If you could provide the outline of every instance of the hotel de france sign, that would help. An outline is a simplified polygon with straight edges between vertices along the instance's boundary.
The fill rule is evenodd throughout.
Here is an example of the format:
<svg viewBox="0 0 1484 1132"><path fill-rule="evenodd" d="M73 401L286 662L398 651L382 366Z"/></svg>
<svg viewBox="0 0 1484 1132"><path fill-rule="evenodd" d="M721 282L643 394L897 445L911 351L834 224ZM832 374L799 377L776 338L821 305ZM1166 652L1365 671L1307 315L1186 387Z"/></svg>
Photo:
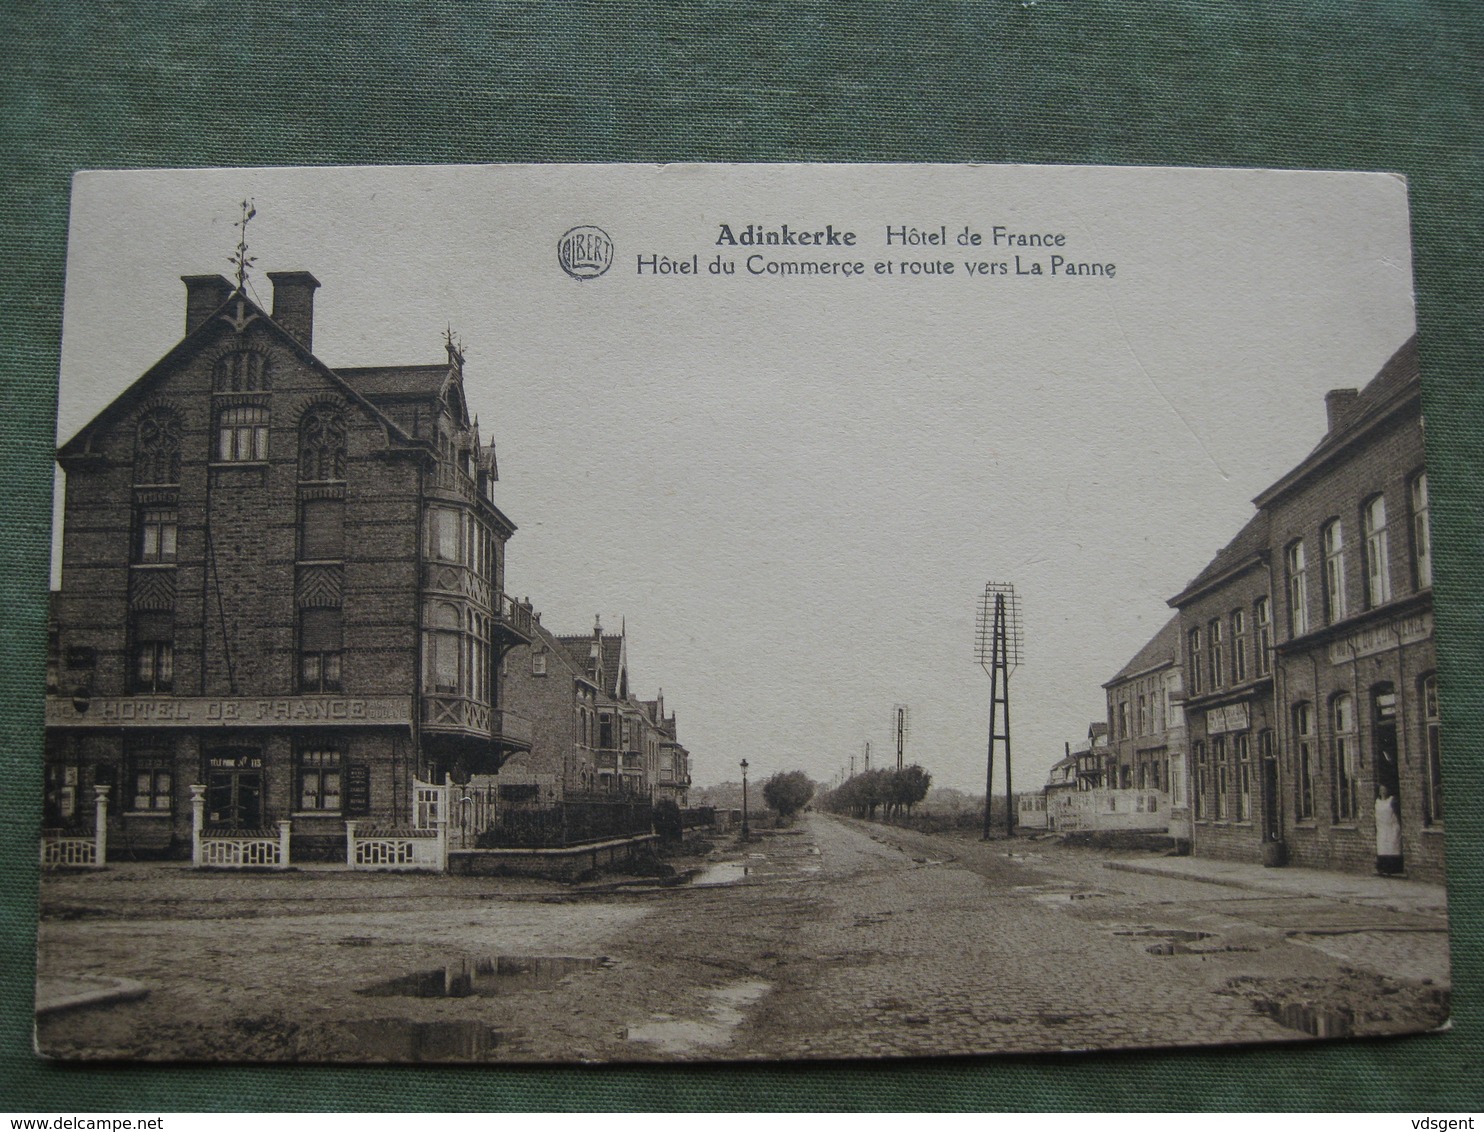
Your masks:
<svg viewBox="0 0 1484 1132"><path fill-rule="evenodd" d="M412 718L412 696L352 697L330 696L300 696L261 698L169 697L94 697L85 701L53 696L46 703L46 725L70 727L207 727L395 725L410 726Z"/></svg>

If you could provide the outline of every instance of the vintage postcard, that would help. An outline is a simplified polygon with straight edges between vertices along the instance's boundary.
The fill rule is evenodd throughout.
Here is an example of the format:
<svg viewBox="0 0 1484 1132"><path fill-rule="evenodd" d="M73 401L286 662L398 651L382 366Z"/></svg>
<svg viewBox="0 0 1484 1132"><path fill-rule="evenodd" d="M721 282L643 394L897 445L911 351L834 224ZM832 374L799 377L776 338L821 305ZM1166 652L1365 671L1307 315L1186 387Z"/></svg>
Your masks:
<svg viewBox="0 0 1484 1132"><path fill-rule="evenodd" d="M1449 1018L1443 776L1429 514L1405 181L1387 174L1182 169L869 165L594 165L97 171L74 179L61 373L36 1026L39 1052L58 1059L471 1062L828 1059L1276 1042L1436 1030Z"/></svg>

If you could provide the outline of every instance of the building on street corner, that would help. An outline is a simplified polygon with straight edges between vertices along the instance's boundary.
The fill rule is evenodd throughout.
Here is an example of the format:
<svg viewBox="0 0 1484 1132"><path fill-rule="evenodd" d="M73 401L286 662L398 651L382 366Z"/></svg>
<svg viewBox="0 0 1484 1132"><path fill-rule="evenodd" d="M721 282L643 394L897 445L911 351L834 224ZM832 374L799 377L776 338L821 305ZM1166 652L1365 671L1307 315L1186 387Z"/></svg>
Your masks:
<svg viewBox="0 0 1484 1132"><path fill-rule="evenodd" d="M415 784L490 773L534 744L529 722L504 710L495 674L506 651L532 641L532 610L504 594L505 545L516 528L494 502L495 456L464 400L464 351L449 333L438 364L335 370L312 353L315 278L306 272L271 272L272 314L220 276L185 276L185 337L61 448L57 458L66 474L62 582L55 606L53 685L46 704L45 796L48 825L75 823L86 787L110 786L108 825L113 853L188 855L192 836L191 785L204 786L205 825L229 831L259 830L291 820L295 857L344 855L346 818L396 826L412 820Z"/></svg>

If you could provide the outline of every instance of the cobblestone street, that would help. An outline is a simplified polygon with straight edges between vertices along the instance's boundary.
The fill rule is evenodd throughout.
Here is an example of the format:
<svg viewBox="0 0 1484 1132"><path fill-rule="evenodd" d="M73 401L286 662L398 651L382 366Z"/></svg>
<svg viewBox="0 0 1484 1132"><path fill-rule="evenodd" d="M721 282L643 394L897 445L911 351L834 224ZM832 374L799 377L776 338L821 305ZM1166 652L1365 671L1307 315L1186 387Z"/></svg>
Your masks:
<svg viewBox="0 0 1484 1132"><path fill-rule="evenodd" d="M198 873L177 865L122 865L100 873L45 878L39 967L43 986L85 976L145 984L144 997L43 1014L38 1025L42 1051L58 1057L350 1060L613 1060L903 1056L1285 1040L1430 1029L1447 1018L1447 935L1440 890L1400 882L1393 891L1335 882L1337 896L1317 896L1289 877L1288 890L1170 873L1188 861L1067 848L1049 840L982 843L970 836L931 836L815 815L744 846L726 840L704 858L677 864L702 870L682 885L615 877L577 887L528 880L352 874L315 868L281 875Z"/></svg>

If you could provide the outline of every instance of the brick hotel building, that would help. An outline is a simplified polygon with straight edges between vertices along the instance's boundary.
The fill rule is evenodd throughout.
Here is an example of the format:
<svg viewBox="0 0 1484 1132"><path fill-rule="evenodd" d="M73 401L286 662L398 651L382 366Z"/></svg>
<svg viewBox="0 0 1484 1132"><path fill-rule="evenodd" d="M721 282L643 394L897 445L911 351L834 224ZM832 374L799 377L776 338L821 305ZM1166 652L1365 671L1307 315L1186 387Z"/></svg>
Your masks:
<svg viewBox="0 0 1484 1132"><path fill-rule="evenodd" d="M431 365L333 369L312 353L315 278L304 272L271 273L272 314L220 276L186 276L185 337L58 451L66 478L61 591L55 595L45 757L47 825L91 821L92 785L109 785L109 855L189 855L191 839L190 785L205 785L207 826L244 831L292 820L295 858L343 854L345 818L402 826L409 820L414 782L492 774L512 755L532 748L530 725L501 709L498 673L505 652L532 641L531 610L503 594L506 543L516 528L495 504L496 461L465 401L462 351L449 335L444 361Z"/></svg>

